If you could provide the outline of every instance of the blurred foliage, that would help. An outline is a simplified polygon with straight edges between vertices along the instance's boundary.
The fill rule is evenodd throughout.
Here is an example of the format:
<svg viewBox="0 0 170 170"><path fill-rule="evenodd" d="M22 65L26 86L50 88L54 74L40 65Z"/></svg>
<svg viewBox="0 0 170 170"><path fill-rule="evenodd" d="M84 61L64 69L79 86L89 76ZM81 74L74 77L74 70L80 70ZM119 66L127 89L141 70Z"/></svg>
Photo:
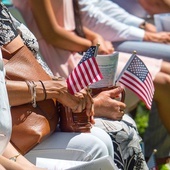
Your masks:
<svg viewBox="0 0 170 170"><path fill-rule="evenodd" d="M134 117L135 122L136 122L139 133L142 138L143 138L143 136L148 125L149 116L149 112L151 112L145 107L144 103L140 102L138 105L135 116ZM170 163L165 164L159 165L159 168L157 169L162 170L170 170Z"/></svg>
<svg viewBox="0 0 170 170"><path fill-rule="evenodd" d="M149 111L145 106L143 102L140 102L138 105L136 112L136 114L134 118L135 122L136 122L139 133L142 138L148 125L149 113Z"/></svg>
<svg viewBox="0 0 170 170"><path fill-rule="evenodd" d="M170 163L166 163L168 164L164 164L159 166L159 170L170 170Z"/></svg>

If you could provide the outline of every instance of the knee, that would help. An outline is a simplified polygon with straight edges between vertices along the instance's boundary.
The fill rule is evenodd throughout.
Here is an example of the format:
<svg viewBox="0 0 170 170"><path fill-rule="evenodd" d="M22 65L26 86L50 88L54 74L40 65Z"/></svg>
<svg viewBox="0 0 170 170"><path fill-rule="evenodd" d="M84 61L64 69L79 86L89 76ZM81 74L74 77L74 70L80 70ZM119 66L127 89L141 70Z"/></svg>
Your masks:
<svg viewBox="0 0 170 170"><path fill-rule="evenodd" d="M104 156L108 156L109 155L109 151L106 144L102 141L96 137L93 136L93 138L89 140L88 141L88 142L91 141L89 144L89 145L86 150L86 154L87 152L85 160L87 161L96 159Z"/></svg>
<svg viewBox="0 0 170 170"><path fill-rule="evenodd" d="M103 145L104 144L107 148L108 153L113 159L114 157L114 151L113 144L111 138L108 134L109 133L107 133L102 129L97 127L93 127L91 130L91 133L101 141Z"/></svg>
<svg viewBox="0 0 170 170"><path fill-rule="evenodd" d="M163 81L165 85L169 86L170 84L170 75L166 74L167 75L162 76Z"/></svg>
<svg viewBox="0 0 170 170"><path fill-rule="evenodd" d="M70 141L67 147L67 149L74 149L83 151L85 153L83 157L81 158L82 160L80 161L88 161L92 160L105 156L109 155L109 152L107 147L105 143L98 138L99 137L94 136L91 134L81 133L83 134L78 135Z"/></svg>
<svg viewBox="0 0 170 170"><path fill-rule="evenodd" d="M155 86L164 85L170 85L170 75L168 75L170 74L161 73L157 74L157 76L155 78L154 82Z"/></svg>
<svg viewBox="0 0 170 170"><path fill-rule="evenodd" d="M154 84L156 88L156 90L159 89L163 90L167 90L167 88L170 88L170 75L161 73L157 75L154 81Z"/></svg>

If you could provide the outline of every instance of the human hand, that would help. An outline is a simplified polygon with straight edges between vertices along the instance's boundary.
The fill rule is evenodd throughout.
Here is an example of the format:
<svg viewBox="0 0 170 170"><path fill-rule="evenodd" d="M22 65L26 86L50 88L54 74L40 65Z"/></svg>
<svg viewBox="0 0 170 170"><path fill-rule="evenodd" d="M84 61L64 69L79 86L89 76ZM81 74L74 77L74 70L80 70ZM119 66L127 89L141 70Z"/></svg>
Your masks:
<svg viewBox="0 0 170 170"><path fill-rule="evenodd" d="M157 32L156 27L156 26L150 23L146 22L144 28L145 31L152 32Z"/></svg>
<svg viewBox="0 0 170 170"><path fill-rule="evenodd" d="M161 43L170 44L170 32L156 32L158 33L145 32L144 39L142 40L146 41L153 42Z"/></svg>
<svg viewBox="0 0 170 170"><path fill-rule="evenodd" d="M56 81L51 80L47 81L43 81L43 83L45 87L47 95L47 99L51 99L53 98L55 99L63 105L68 107L68 108L72 109L73 112L78 113L82 112L85 108L87 116L93 116L94 114L93 104L93 100L90 94L87 90L82 90L74 95L73 95L68 92L67 85L67 84L64 78L60 80L54 80ZM41 84L37 82L36 90L37 94L37 97L42 98L44 97L42 86ZM93 120L92 121L93 123Z"/></svg>
<svg viewBox="0 0 170 170"><path fill-rule="evenodd" d="M79 101L83 101L79 104L78 105L78 106L71 110L75 113L82 113L82 109L83 111L85 108L86 114L89 118L90 116L90 121L93 125L95 123L94 119L93 115L94 117L94 108L93 99L90 94L88 90L81 90L81 91L75 94L75 96L79 98Z"/></svg>
<svg viewBox="0 0 170 170"><path fill-rule="evenodd" d="M87 116L93 116L94 114L94 109L93 102L94 104L93 99L88 91L89 90L84 90L84 89L79 92L74 95L79 98L80 101L81 99L81 104L78 105L76 109L73 110L73 112L80 112L85 109L86 109L86 112Z"/></svg>
<svg viewBox="0 0 170 170"><path fill-rule="evenodd" d="M95 116L98 117L102 117L114 120L121 120L123 115L124 115L124 111L126 106L124 103L117 100L115 99L121 96L120 95L123 90L121 87L117 87L117 88L106 91L104 91L100 93L93 98L94 100L94 108Z"/></svg>
<svg viewBox="0 0 170 170"><path fill-rule="evenodd" d="M96 35L92 42L92 45L95 45L100 44L98 51L98 54L110 54L114 52L114 48L111 42L107 41L106 41L102 38L103 37L98 34L96 34Z"/></svg>

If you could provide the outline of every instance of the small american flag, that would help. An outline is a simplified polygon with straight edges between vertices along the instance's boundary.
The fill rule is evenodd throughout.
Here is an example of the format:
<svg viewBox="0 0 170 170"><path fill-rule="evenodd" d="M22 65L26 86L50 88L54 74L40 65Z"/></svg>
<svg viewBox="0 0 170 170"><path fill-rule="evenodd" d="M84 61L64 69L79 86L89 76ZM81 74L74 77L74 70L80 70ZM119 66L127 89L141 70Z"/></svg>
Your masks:
<svg viewBox="0 0 170 170"><path fill-rule="evenodd" d="M129 60L119 76L116 82L118 81L123 84L137 94L141 100L145 103L147 108L150 109L151 109L152 101L154 93L154 87L152 77L149 71L146 66L140 58L134 53Z"/></svg>
<svg viewBox="0 0 170 170"><path fill-rule="evenodd" d="M98 65L95 58L97 54L98 46L91 46L86 52L84 56L83 56L81 60L78 64L78 65L71 73L68 77L66 81L67 81L68 88L71 94L78 92L89 85L102 79L103 77L98 67Z"/></svg>
<svg viewBox="0 0 170 170"><path fill-rule="evenodd" d="M150 157L147 163L147 165L149 169L150 170L157 170L157 166L155 157L155 153L158 151L155 149L154 148L153 152Z"/></svg>

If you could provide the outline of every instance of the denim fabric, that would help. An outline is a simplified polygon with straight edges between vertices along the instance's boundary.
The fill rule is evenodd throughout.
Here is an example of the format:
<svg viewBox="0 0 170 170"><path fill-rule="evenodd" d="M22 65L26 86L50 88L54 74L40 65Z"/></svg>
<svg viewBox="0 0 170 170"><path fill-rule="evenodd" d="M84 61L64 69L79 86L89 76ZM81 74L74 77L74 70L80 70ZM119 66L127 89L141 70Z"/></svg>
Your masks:
<svg viewBox="0 0 170 170"><path fill-rule="evenodd" d="M89 161L103 156L110 155L113 159L113 146L110 138L108 134L101 129L97 128L98 127L93 127L91 131L91 133L77 133L57 132L53 133L52 135L29 152L25 155L27 159L34 163L35 163L37 157L53 158L58 159L72 160L85 161Z"/></svg>
<svg viewBox="0 0 170 170"><path fill-rule="evenodd" d="M170 45L158 43L147 42L131 41L125 41L123 42L114 42L113 44L115 48L116 51L126 52L128 53L132 53L134 50L137 51L137 54L152 58L162 59L166 61L170 62Z"/></svg>

